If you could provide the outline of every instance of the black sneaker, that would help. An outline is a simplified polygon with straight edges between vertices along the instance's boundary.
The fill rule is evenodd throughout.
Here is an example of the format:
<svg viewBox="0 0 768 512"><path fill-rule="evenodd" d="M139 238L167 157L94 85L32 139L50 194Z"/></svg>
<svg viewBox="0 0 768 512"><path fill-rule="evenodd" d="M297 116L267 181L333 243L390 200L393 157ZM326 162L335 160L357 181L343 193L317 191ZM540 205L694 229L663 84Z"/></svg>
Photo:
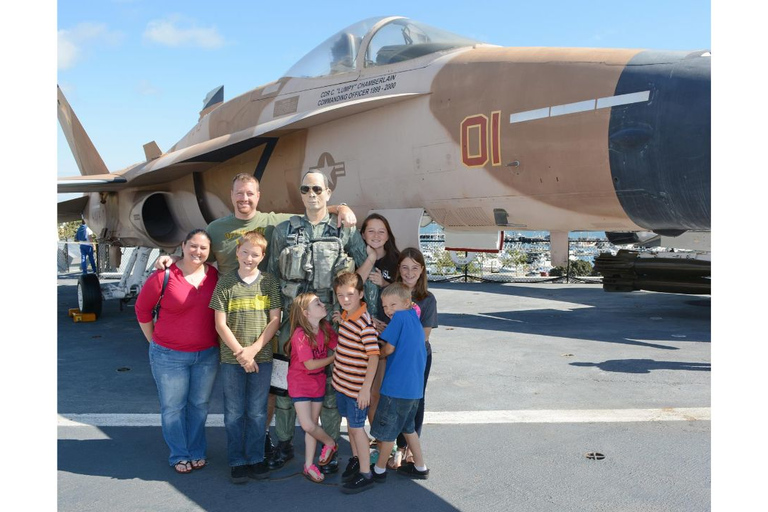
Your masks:
<svg viewBox="0 0 768 512"><path fill-rule="evenodd" d="M377 483L382 483L386 482L387 477L387 473L385 470L385 473L381 474L377 474L374 468L374 464L371 465L372 480Z"/></svg>
<svg viewBox="0 0 768 512"><path fill-rule="evenodd" d="M236 484L244 483L248 481L248 468L245 464L244 465L231 467L231 481Z"/></svg>
<svg viewBox="0 0 768 512"><path fill-rule="evenodd" d="M247 466L248 470L248 477L257 480L261 480L269 478L269 473L270 469L268 464L263 461L261 463L252 464Z"/></svg>
<svg viewBox="0 0 768 512"><path fill-rule="evenodd" d="M414 479L427 479L429 474L429 469L422 471L418 470L413 463L407 462L409 463L404 463L399 467L397 469L397 473L404 476Z"/></svg>
<svg viewBox="0 0 768 512"><path fill-rule="evenodd" d="M341 489L341 492L347 494L353 494L361 492L372 488L374 484L374 477L367 478L360 473L356 473L358 474L350 481L344 484Z"/></svg>
<svg viewBox="0 0 768 512"><path fill-rule="evenodd" d="M342 482L346 483L354 480L358 473L360 469L360 465L358 457L354 456L349 458L349 460L345 470L342 474Z"/></svg>

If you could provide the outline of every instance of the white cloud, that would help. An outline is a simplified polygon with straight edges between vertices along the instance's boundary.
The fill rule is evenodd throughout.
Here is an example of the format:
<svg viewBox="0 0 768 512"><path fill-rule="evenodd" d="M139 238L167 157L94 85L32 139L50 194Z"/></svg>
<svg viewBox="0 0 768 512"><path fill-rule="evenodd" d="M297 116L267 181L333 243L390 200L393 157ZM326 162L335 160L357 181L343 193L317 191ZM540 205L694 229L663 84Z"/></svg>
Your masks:
<svg viewBox="0 0 768 512"><path fill-rule="evenodd" d="M149 96L159 96L162 92L161 90L152 84L149 80L143 79L136 85L135 89L140 95Z"/></svg>
<svg viewBox="0 0 768 512"><path fill-rule="evenodd" d="M58 69L68 69L74 66L79 58L80 51L75 43L68 39L65 31L58 31L58 41L57 46L58 50L57 59L57 65Z"/></svg>
<svg viewBox="0 0 768 512"><path fill-rule="evenodd" d="M95 44L100 46L105 44L113 46L119 44L122 39L122 33L115 31L110 31L105 24L101 24L84 22L79 24L72 28L59 30L57 34L58 56L58 69L69 69L76 65L83 55L83 49Z"/></svg>
<svg viewBox="0 0 768 512"><path fill-rule="evenodd" d="M217 27L198 27L193 20L183 19L177 15L161 20L153 20L148 23L143 36L148 41L172 47L190 46L211 49L222 47L225 43L224 39L219 33Z"/></svg>

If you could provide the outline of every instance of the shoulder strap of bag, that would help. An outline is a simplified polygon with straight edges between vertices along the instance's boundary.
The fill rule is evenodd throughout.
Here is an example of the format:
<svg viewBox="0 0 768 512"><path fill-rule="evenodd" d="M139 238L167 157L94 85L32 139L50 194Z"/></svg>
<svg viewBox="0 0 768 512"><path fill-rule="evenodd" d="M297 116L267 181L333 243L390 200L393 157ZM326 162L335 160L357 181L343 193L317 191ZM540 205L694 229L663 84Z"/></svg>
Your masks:
<svg viewBox="0 0 768 512"><path fill-rule="evenodd" d="M170 268L166 267L164 274L164 278L161 290L161 293L155 306L153 309L154 316L157 317L159 313L160 303L164 295L169 279L170 272Z"/></svg>

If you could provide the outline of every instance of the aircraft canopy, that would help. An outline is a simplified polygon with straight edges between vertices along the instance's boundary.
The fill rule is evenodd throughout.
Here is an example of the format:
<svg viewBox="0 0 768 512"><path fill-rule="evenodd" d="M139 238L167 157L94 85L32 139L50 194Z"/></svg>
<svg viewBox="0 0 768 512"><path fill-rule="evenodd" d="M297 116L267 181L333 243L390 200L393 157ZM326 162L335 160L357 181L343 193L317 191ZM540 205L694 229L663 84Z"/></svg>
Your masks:
<svg viewBox="0 0 768 512"><path fill-rule="evenodd" d="M365 68L392 64L412 59L436 52L479 44L479 41L467 38L402 17L375 17L361 21L342 30L331 37L311 51L286 72L285 77L318 77L353 71L359 71L361 67ZM359 59L361 52L364 57Z"/></svg>

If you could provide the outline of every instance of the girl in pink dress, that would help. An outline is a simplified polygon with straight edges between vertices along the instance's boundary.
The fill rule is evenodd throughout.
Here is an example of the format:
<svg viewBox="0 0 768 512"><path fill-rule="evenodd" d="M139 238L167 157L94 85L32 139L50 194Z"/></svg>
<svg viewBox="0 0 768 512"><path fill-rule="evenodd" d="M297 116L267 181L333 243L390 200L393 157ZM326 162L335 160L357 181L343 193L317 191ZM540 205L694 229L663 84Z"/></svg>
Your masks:
<svg viewBox="0 0 768 512"><path fill-rule="evenodd" d="M303 473L310 480L316 483L323 482L324 476L313 462L318 440L324 444L318 463L321 466L328 464L338 449L337 443L320 427L318 421L326 388L326 377L325 370L334 360L335 355L333 351L337 345L338 337L326 319L327 312L326 307L314 293L306 293L298 296L291 305L290 317L291 337L284 347L290 360L287 378L289 395L293 401L300 424L305 433L305 461Z"/></svg>

